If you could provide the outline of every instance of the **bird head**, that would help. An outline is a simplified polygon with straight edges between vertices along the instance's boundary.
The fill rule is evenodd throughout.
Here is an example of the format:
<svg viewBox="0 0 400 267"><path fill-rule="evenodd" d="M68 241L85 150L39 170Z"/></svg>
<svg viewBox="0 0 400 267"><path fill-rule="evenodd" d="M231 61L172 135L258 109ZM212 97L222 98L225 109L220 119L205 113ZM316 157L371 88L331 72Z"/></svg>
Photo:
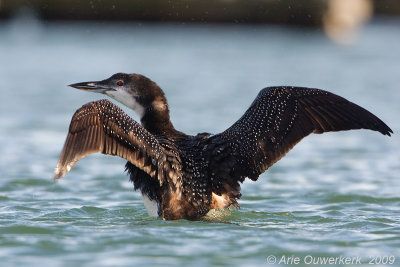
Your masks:
<svg viewBox="0 0 400 267"><path fill-rule="evenodd" d="M158 85L145 76L137 74L116 73L109 78L100 81L84 82L68 85L74 88L87 91L105 94L135 111L140 118L142 118L148 109L164 109L168 111L166 100L164 94Z"/></svg>

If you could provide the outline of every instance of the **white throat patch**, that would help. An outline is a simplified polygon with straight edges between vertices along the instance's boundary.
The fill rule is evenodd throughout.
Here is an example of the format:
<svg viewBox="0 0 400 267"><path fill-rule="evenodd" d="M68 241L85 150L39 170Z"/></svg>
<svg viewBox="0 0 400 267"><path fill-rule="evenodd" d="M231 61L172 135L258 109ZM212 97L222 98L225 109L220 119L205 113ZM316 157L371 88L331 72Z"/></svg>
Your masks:
<svg viewBox="0 0 400 267"><path fill-rule="evenodd" d="M113 91L106 91L105 94L111 97L119 102L135 111L135 112L139 117L141 119L143 118L145 110L143 106L139 104L133 96L123 89L119 89L121 90Z"/></svg>

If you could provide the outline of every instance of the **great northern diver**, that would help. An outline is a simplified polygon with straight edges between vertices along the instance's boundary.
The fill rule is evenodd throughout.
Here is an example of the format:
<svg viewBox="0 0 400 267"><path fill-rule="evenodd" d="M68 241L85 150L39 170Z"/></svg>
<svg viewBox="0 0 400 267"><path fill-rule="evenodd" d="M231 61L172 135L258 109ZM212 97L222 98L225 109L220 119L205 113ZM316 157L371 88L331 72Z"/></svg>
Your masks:
<svg viewBox="0 0 400 267"><path fill-rule="evenodd" d="M389 136L393 132L385 123L365 109L339 96L324 90L290 86L268 87L261 90L256 98L244 115L228 129L219 134L201 133L193 137L176 130L170 120L168 104L165 95L158 85L145 76L138 74L117 73L102 81L77 83L69 85L78 89L105 94L134 110L140 118L141 125L131 118L118 107L108 100L101 100L88 103L78 109L72 118L66 140L54 175L56 179L64 176L81 159L90 154L99 152L104 154L122 157L127 160L126 167L135 190L140 189L144 199L156 204L153 210L146 204L149 214L162 217L167 220L182 219L197 219L207 214L211 209L224 208L231 206L239 207L237 201L241 197L240 184L247 178L256 181L260 175L281 158L303 138L312 133L358 129L370 129Z"/></svg>

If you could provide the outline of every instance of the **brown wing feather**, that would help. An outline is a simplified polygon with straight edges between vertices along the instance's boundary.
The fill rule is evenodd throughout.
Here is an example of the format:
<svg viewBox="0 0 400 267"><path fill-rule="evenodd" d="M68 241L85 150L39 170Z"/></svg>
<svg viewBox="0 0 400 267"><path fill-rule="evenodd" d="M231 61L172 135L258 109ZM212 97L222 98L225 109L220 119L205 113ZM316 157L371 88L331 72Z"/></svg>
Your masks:
<svg viewBox="0 0 400 267"><path fill-rule="evenodd" d="M236 161L234 168L240 175L256 180L259 175L280 159L302 139L311 133L320 133L356 129L370 129L389 136L392 131L388 126L373 114L361 107L337 95L322 90L316 89L293 87L271 87L263 89L247 111L237 122L221 134L217 135L229 143L235 155Z"/></svg>
<svg viewBox="0 0 400 267"><path fill-rule="evenodd" d="M164 150L156 138L114 104L107 100L98 100L100 101L91 102L81 107L74 115L71 121L68 134L57 166L55 170L54 177L57 179L62 177L71 170L74 165L81 159L86 156L95 153L101 153L109 155L118 156L127 160L154 178L157 178L160 182L160 186L167 179L171 179L176 186L181 182L180 165L180 159L171 159L171 153L164 153Z"/></svg>

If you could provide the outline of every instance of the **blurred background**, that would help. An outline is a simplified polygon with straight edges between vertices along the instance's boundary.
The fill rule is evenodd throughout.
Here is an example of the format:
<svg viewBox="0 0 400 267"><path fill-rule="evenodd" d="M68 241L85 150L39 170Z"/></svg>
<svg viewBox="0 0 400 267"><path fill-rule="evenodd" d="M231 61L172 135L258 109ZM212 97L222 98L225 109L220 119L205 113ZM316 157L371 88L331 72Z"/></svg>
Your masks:
<svg viewBox="0 0 400 267"><path fill-rule="evenodd" d="M397 263L400 259L400 182L400 119L400 0L137 0L0 0L0 261L2 266L127 266L142 264L146 266L207 266L265 266L268 255L360 256L367 265L370 256L395 256ZM52 177L73 114L81 105L106 96L76 90L66 86L71 83L104 79L117 72L142 73L158 83L165 92L169 102L172 120L176 128L189 134L204 132L218 133L230 126L241 116L262 88L275 85L294 85L325 89L342 96L370 110L390 126L395 134L390 138L371 131L353 131L309 136L297 145L290 153L261 176L256 183L248 181L243 184L241 208L219 222L168 222L148 217L138 192L134 193L124 171L125 160L96 154L85 158L61 181L54 183ZM137 119L134 113L124 108L128 114Z"/></svg>
<svg viewBox="0 0 400 267"><path fill-rule="evenodd" d="M69 20L123 21L171 22L192 23L231 23L240 24L244 23L271 24L279 24L316 27L323 27L328 36L337 40L345 41L350 38L352 33L374 16L389 16L398 17L400 13L400 2L395 0L354 0L350 1L342 0L251 0L247 1L237 0L177 0L173 1L153 0L138 0L134 1L124 0L92 0L88 1L70 0L61 0L57 1L43 0L0 0L0 19L6 20L14 17L22 13L28 13L38 19L50 21L59 20Z"/></svg>
<svg viewBox="0 0 400 267"><path fill-rule="evenodd" d="M379 15L400 16L400 3L395 0L355 0L351 1L337 0L253 0L246 1L234 0L176 0L172 1L152 0L138 0L134 1L124 0L94 0L90 1L68 0L53 1L47 0L1 0L0 18L9 18L22 9L31 9L38 17L48 20L102 20L125 21L152 21L165 22L169 21L180 22L215 22L238 23L272 23L306 25L321 26L326 13L348 13L353 12L351 17L357 16L356 13L364 13L368 18L372 15Z"/></svg>

